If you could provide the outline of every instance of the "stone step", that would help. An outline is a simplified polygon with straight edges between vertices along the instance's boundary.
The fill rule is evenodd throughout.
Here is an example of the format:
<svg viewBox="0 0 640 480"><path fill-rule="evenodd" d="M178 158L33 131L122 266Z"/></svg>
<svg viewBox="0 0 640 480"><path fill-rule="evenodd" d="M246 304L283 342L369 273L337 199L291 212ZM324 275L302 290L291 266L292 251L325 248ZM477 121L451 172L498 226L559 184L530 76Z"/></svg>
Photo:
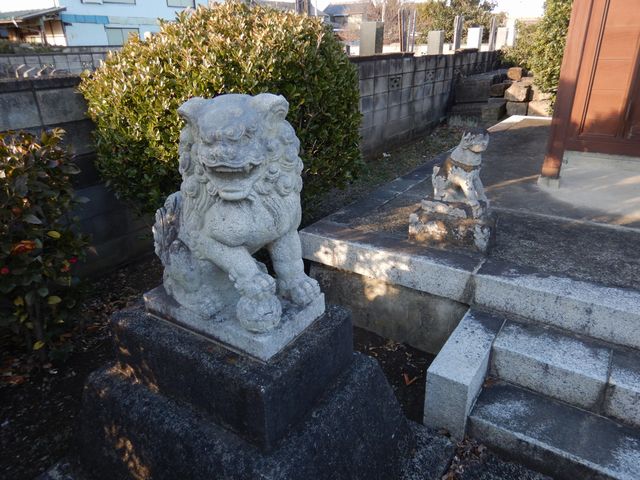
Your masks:
<svg viewBox="0 0 640 480"><path fill-rule="evenodd" d="M609 364L612 350L590 341L571 337L547 326L536 324L522 324L509 321L503 327L493 343L491 365L491 374L496 377L579 407L595 411L599 408L607 386Z"/></svg>
<svg viewBox="0 0 640 480"><path fill-rule="evenodd" d="M558 479L598 479L637 480L640 469L640 430L619 423L507 383L499 383L483 390L469 418L469 434L490 447Z"/></svg>
<svg viewBox="0 0 640 480"><path fill-rule="evenodd" d="M593 283L541 273L511 264L488 260L478 270L474 276L474 303L482 308L513 314L589 337L640 350L640 291L631 289L615 288Z"/></svg>
<svg viewBox="0 0 640 480"><path fill-rule="evenodd" d="M584 409L615 418L636 426L640 426L640 352L630 349L623 349L613 345L576 336L571 333L540 324L525 324L507 321L493 343L490 371L495 377Z"/></svg>

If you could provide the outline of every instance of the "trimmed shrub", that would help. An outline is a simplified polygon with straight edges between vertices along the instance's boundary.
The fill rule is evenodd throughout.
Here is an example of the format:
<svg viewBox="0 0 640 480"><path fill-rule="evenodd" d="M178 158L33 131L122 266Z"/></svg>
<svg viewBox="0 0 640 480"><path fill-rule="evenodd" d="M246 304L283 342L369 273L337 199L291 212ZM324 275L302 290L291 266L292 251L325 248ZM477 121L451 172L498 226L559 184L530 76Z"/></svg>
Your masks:
<svg viewBox="0 0 640 480"><path fill-rule="evenodd" d="M535 76L535 83L545 92L554 93L554 100L558 87L561 67L571 13L572 0L545 0L545 12L542 19L537 25L534 44L531 53L530 67Z"/></svg>
<svg viewBox="0 0 640 480"><path fill-rule="evenodd" d="M43 353L50 347L56 348L60 343L59 334L68 329L70 321L69 313L76 303L72 287L78 282L72 274L74 264L84 258L87 243L86 238L74 229L75 220L69 214L81 199L75 199L70 177L80 171L70 160L67 153L59 144L64 131L57 129L50 132L43 132L39 140L29 133L0 133L0 201L0 291L2 295L0 302L0 327L9 328L17 340L23 342L27 348Z"/></svg>
<svg viewBox="0 0 640 480"><path fill-rule="evenodd" d="M103 66L93 73L84 76L80 88L88 103L88 113L96 123L97 167L119 197L129 201L140 212L152 212L162 205L166 196L179 188L178 141L183 122L178 116L177 107L193 96L213 97L224 93L244 93L253 95L264 92L281 94L291 103L288 118L301 141L301 157L305 165L303 201L307 202L331 188L343 186L356 175L361 163L358 145L360 116L358 109L359 94L357 72L328 26L313 18L240 3L226 3L179 14L176 21L162 23L160 32L146 41L131 37L120 52L110 55Z"/></svg>

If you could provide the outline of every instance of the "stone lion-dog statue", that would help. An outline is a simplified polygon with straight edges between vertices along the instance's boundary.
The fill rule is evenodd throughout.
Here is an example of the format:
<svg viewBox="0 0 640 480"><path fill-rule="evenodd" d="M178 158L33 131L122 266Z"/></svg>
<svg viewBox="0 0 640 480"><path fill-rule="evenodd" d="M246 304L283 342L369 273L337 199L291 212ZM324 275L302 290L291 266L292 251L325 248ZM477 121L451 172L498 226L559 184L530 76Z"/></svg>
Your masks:
<svg viewBox="0 0 640 480"><path fill-rule="evenodd" d="M489 142L489 133L484 129L478 128L465 131L460 143L440 166L434 166L432 177L434 193L434 199L446 202L461 202L466 203L472 208L473 216L477 218L483 215L489 203L484 191L480 175L482 160L481 154L486 150Z"/></svg>
<svg viewBox="0 0 640 480"><path fill-rule="evenodd" d="M260 333L269 331L279 323L282 313L281 297L299 306L306 306L321 294L318 283L304 273L298 229L301 219L302 162L298 155L300 143L286 117L289 105L283 96L264 93L256 96L230 94L208 99L198 97L188 100L177 111L187 124L181 132L179 148L179 170L182 176L180 191L169 196L163 208L158 210L154 227L155 249L165 268L163 282L166 293L181 305L206 317L210 317L234 301L237 319L246 330ZM269 274L265 266L251 255L263 248L268 251L276 279Z"/></svg>

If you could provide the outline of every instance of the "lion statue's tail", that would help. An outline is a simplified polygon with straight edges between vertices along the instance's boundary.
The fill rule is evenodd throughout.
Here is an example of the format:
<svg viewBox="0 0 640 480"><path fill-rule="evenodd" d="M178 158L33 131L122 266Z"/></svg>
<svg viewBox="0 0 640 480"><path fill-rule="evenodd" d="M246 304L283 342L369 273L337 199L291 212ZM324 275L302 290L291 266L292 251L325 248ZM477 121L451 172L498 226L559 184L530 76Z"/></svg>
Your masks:
<svg viewBox="0 0 640 480"><path fill-rule="evenodd" d="M167 197L164 206L157 210L155 216L155 222L152 229L154 241L155 252L165 266L169 263L170 247L173 242L178 238L182 205L182 198L180 192L176 192Z"/></svg>

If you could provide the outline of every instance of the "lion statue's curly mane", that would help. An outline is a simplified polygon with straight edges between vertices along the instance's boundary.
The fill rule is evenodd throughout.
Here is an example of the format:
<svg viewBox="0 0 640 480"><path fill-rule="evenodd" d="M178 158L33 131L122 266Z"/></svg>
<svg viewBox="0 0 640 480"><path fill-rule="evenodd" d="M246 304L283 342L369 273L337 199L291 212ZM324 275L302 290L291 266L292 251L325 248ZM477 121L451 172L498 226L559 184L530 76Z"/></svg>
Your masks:
<svg viewBox="0 0 640 480"><path fill-rule="evenodd" d="M287 119L288 104L283 97L270 94L262 94L255 96L232 94L209 99L197 97L189 100L177 110L186 123L180 137L179 153L180 157L179 168L182 178L181 190L168 197L164 207L157 212L154 233L156 252L165 266L164 281L165 290L179 303L205 316L210 316L232 301L237 301L238 319L250 330L265 331L279 322L281 306L275 295L275 283L262 264L252 259L251 254L264 246L269 249L278 279L278 291L282 297L301 305L308 303L320 293L316 282L305 275L302 268L297 230L301 216L300 201L302 162L298 154L300 143Z"/></svg>

